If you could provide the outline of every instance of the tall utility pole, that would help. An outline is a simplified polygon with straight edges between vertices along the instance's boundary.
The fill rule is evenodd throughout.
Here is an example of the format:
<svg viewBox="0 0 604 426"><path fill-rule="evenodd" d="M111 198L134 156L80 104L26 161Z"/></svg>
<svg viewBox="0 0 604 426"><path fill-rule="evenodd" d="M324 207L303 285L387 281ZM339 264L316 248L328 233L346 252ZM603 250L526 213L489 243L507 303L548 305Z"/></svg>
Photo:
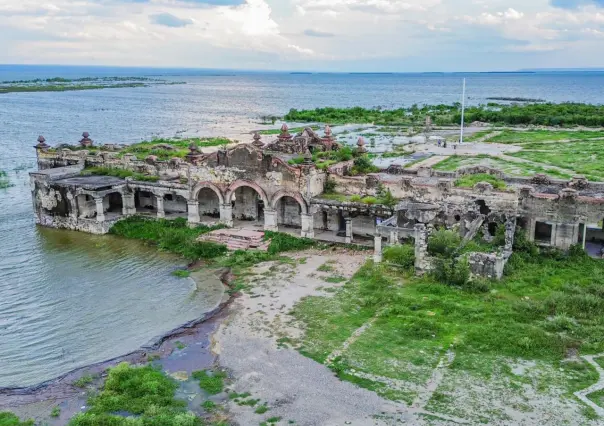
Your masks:
<svg viewBox="0 0 604 426"><path fill-rule="evenodd" d="M464 77L463 82L462 103L461 123L461 127L460 144L463 143L464 131L464 125L465 105L465 101L466 95L465 97L466 85L466 80Z"/></svg>

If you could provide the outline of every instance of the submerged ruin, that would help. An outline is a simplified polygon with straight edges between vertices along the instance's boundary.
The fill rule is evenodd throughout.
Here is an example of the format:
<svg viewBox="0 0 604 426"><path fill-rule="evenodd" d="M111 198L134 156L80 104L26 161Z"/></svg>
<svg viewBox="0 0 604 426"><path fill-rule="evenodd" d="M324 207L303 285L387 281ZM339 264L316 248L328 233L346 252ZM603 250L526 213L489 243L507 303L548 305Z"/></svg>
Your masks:
<svg viewBox="0 0 604 426"><path fill-rule="evenodd" d="M505 264L511 253L516 227L525 230L528 239L541 245L567 249L576 243L597 253L604 236L602 222L604 215L604 183L588 181L580 175L569 181L553 179L540 174L530 177L510 177L498 170L475 166L447 173L424 166L412 171L396 166L374 173L351 175L354 160L340 162L320 170L312 160L312 153L340 149L328 126L323 137L309 128L293 136L285 124L276 139L265 143L257 132L250 142L222 148L212 153L203 153L194 143L185 157L161 161L153 155L141 160L130 154L116 151L115 146L108 145L92 150L93 142L86 132L79 146L52 149L41 136L36 147L39 170L30 174L32 195L37 224L104 235L120 219L135 214L167 219L185 217L191 225L215 222L238 228L294 231L303 237L345 243L358 243L375 246L375 261L380 261L383 246L414 238L416 250L416 270L420 273L430 269L427 240L432 228L443 227L458 229L464 240L472 240L479 232L486 241L493 238L498 227L505 226L505 245L493 253L471 253L469 257L472 273L500 279ZM86 176L81 172L90 167L120 169L151 177L154 181L106 176ZM455 183L461 176L489 174L505 182L505 189L495 189L490 183L478 182L471 188L457 187ZM387 190L397 202L388 205L358 201L363 197L374 197ZM342 197L325 197L325 186ZM357 155L365 151L360 140ZM296 163L291 160L303 156L303 161Z"/></svg>

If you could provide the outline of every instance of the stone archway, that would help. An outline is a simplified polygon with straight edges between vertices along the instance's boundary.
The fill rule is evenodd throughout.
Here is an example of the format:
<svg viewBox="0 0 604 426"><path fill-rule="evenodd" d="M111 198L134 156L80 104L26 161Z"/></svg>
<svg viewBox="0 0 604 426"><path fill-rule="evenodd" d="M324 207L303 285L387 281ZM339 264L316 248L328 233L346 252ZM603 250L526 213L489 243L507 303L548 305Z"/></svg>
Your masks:
<svg viewBox="0 0 604 426"><path fill-rule="evenodd" d="M309 214L309 209L306 202L300 193L296 192L288 192L283 190L276 193L271 200L270 211L266 211L265 229L274 231L279 230L279 226L286 228L294 228L301 229L301 236L312 238L314 235L314 220L312 214Z"/></svg>
<svg viewBox="0 0 604 426"><path fill-rule="evenodd" d="M248 181L237 181L230 185L226 195L225 205L232 207L232 215L235 219L249 221L264 221L265 216L264 211L269 205L268 198L262 188L254 182Z"/></svg>

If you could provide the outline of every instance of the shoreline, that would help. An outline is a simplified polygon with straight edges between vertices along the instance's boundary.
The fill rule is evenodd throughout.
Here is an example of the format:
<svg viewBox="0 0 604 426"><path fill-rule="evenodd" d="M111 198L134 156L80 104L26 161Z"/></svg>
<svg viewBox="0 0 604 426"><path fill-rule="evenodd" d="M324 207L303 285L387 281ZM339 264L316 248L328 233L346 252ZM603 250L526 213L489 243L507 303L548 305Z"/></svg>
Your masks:
<svg viewBox="0 0 604 426"><path fill-rule="evenodd" d="M154 338L134 351L106 360L73 369L57 377L32 386L0 388L0 410L6 410L13 411L18 407L50 400L58 400L71 398L82 393L83 389L74 385L77 380L86 375L96 375L97 379L105 376L104 371L109 368L124 362L135 364L146 363L151 352L158 357L153 359L162 361L172 354L177 339L187 336L197 336L210 342L213 331L221 321L220 316L234 299L226 290L218 305L198 318L192 320ZM233 278L230 268L220 268L213 272L227 289L231 288ZM198 282L193 278L194 272L191 276L197 287ZM190 265L188 269L198 265L194 264Z"/></svg>

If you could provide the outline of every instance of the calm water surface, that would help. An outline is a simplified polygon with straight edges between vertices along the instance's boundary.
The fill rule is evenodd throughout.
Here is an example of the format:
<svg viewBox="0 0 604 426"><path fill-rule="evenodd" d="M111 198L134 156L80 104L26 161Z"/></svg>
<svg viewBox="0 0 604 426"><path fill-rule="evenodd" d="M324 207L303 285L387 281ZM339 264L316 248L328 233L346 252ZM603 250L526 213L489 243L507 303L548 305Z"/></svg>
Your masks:
<svg viewBox="0 0 604 426"><path fill-rule="evenodd" d="M57 77L116 76L159 76L174 81L186 81L187 85L179 85L55 93L16 93L0 95L0 169L8 171L14 187L0 191L0 387L32 385L50 379L79 366L117 356L135 349L150 339L202 314L217 303L222 289L218 286L195 291L191 281L172 278L170 273L181 261L130 241L36 228L34 224L27 174L35 165L34 145L38 135L43 134L50 144L75 143L83 131L88 131L97 143L131 143L155 136L226 136L241 140L250 140L250 130L261 128L259 117L266 115L282 115L292 108L373 106L395 107L426 103L452 103L460 100L461 78L467 78L469 102L474 104L487 102L487 98L497 96L539 98L555 102L569 101L604 103L604 73L470 74L398 74L386 75L242 73L218 71L105 68L0 66L0 81Z"/></svg>

